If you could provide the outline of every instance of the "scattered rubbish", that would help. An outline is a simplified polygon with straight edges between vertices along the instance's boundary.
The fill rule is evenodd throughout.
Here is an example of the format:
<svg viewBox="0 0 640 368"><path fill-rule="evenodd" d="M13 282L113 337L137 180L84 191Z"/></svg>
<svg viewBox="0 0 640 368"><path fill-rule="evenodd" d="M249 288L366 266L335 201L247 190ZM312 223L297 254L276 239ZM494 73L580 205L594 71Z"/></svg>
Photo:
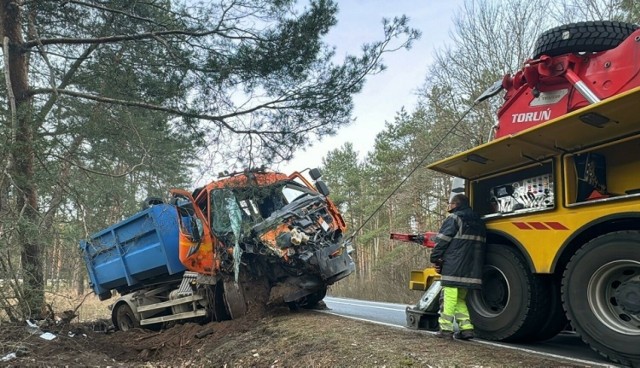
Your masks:
<svg viewBox="0 0 640 368"><path fill-rule="evenodd" d="M17 358L17 356L15 352L11 352L13 353L10 353L1 358L0 357L0 362L7 362L9 361Z"/></svg>
<svg viewBox="0 0 640 368"><path fill-rule="evenodd" d="M49 332L47 332L43 333L39 326L35 323L30 320L26 320L27 326L27 331L31 334L40 334L40 337L46 340L52 340L56 338L56 335Z"/></svg>
<svg viewBox="0 0 640 368"><path fill-rule="evenodd" d="M26 320L27 326L27 331L31 334L41 334L42 332L38 326L38 325L33 322L29 320Z"/></svg>
<svg viewBox="0 0 640 368"><path fill-rule="evenodd" d="M20 357L28 355L29 351L28 349L22 346L21 346L16 350L18 351L10 353L1 358L0 357L0 362L7 362L17 358Z"/></svg>
<svg viewBox="0 0 640 368"><path fill-rule="evenodd" d="M48 332L41 334L40 337L46 340L52 340L56 338L56 335L49 332Z"/></svg>

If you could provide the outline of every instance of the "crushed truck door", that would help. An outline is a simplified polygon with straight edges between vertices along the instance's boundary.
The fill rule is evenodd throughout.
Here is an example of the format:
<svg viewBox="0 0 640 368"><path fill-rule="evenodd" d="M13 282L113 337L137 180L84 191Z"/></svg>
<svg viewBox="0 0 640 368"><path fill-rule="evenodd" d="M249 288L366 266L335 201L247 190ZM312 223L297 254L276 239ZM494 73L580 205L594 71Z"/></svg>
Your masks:
<svg viewBox="0 0 640 368"><path fill-rule="evenodd" d="M212 236L209 224L201 210L196 204L191 194L186 191L173 188L170 192L173 196L177 211L180 230L179 241L179 254L180 260L188 270L197 272L206 275L215 275L219 269L219 263L216 255L214 251L214 239Z"/></svg>

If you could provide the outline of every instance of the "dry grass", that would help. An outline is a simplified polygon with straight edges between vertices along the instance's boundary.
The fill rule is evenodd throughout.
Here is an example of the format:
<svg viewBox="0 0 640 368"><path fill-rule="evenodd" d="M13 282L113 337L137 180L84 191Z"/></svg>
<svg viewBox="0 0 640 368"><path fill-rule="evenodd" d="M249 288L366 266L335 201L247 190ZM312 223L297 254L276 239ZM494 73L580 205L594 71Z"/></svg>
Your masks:
<svg viewBox="0 0 640 368"><path fill-rule="evenodd" d="M47 292L45 296L48 304L50 305L57 316L64 311L69 310L74 311L77 316L76 321L83 322L92 321L102 319L111 319L109 307L110 301L100 301L96 295L92 292L83 295L79 295L74 291L64 290L57 292Z"/></svg>
<svg viewBox="0 0 640 368"><path fill-rule="evenodd" d="M84 295L78 295L74 288L66 287L55 288L59 291L54 291L52 287L47 287L45 294L45 300L48 306L50 306L56 316L60 316L63 311L73 310L78 318L74 320L81 322L92 321L101 319L110 318L110 312L108 308L109 301L101 302L93 292L88 293ZM0 287L0 296L3 300L3 305L9 306L6 308L17 308L17 304L16 300L13 296L13 290L4 284L4 288ZM9 320L5 310L0 309L0 322Z"/></svg>

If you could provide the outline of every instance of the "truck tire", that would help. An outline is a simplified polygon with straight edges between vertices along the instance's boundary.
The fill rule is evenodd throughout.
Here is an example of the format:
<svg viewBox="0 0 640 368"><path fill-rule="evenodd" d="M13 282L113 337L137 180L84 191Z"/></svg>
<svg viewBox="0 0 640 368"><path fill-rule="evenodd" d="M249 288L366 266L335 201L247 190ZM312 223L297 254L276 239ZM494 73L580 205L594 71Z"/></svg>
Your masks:
<svg viewBox="0 0 640 368"><path fill-rule="evenodd" d="M616 47L638 28L638 25L615 21L591 21L568 24L553 28L542 33L537 40L533 52L533 58L536 59L543 55L552 56L556 56L564 54L582 52L596 52L608 50Z"/></svg>
<svg viewBox="0 0 640 368"><path fill-rule="evenodd" d="M600 236L583 245L572 257L564 273L562 287L562 300L571 324L583 340L602 355L614 361L627 365L640 366L640 301L640 231L619 231Z"/></svg>
<svg viewBox="0 0 640 368"><path fill-rule="evenodd" d="M247 306L242 285L243 283L237 284L231 280L223 280L224 288L224 292L223 296L225 305L228 313L231 319L236 319L240 317L245 315L247 311Z"/></svg>
<svg viewBox="0 0 640 368"><path fill-rule="evenodd" d="M496 244L488 244L482 279L483 284L481 290L474 290L468 294L467 301L471 318L477 335L483 339L502 341L529 341L546 319L549 311L548 296L548 291L544 289L544 282L542 278L534 276L528 269L524 261L516 250L504 245Z"/></svg>
<svg viewBox="0 0 640 368"><path fill-rule="evenodd" d="M125 301L116 306L112 317L114 325L116 330L127 331L131 329L137 328L141 327L139 321L129 305Z"/></svg>
<svg viewBox="0 0 640 368"><path fill-rule="evenodd" d="M544 278L544 288L548 290L549 293L548 304L549 309L547 317L533 334L525 340L529 342L534 342L547 340L554 337L561 331L566 328L568 323L562 303L561 296L561 283L559 277L549 276L535 276L538 277Z"/></svg>
<svg viewBox="0 0 640 368"><path fill-rule="evenodd" d="M326 295L327 291L327 287L325 286L319 290L307 296L306 295L306 299L302 305L305 309L312 309L318 307L318 304L323 300Z"/></svg>

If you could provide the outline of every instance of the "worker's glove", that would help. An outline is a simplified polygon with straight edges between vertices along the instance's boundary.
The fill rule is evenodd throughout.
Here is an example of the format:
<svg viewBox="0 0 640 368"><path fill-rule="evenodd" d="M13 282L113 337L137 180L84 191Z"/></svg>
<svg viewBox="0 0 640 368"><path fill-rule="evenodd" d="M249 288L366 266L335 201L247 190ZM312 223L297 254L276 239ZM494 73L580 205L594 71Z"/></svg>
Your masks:
<svg viewBox="0 0 640 368"><path fill-rule="evenodd" d="M440 274L442 271L443 260L442 259L438 259L433 263L434 265L434 267L437 273Z"/></svg>

